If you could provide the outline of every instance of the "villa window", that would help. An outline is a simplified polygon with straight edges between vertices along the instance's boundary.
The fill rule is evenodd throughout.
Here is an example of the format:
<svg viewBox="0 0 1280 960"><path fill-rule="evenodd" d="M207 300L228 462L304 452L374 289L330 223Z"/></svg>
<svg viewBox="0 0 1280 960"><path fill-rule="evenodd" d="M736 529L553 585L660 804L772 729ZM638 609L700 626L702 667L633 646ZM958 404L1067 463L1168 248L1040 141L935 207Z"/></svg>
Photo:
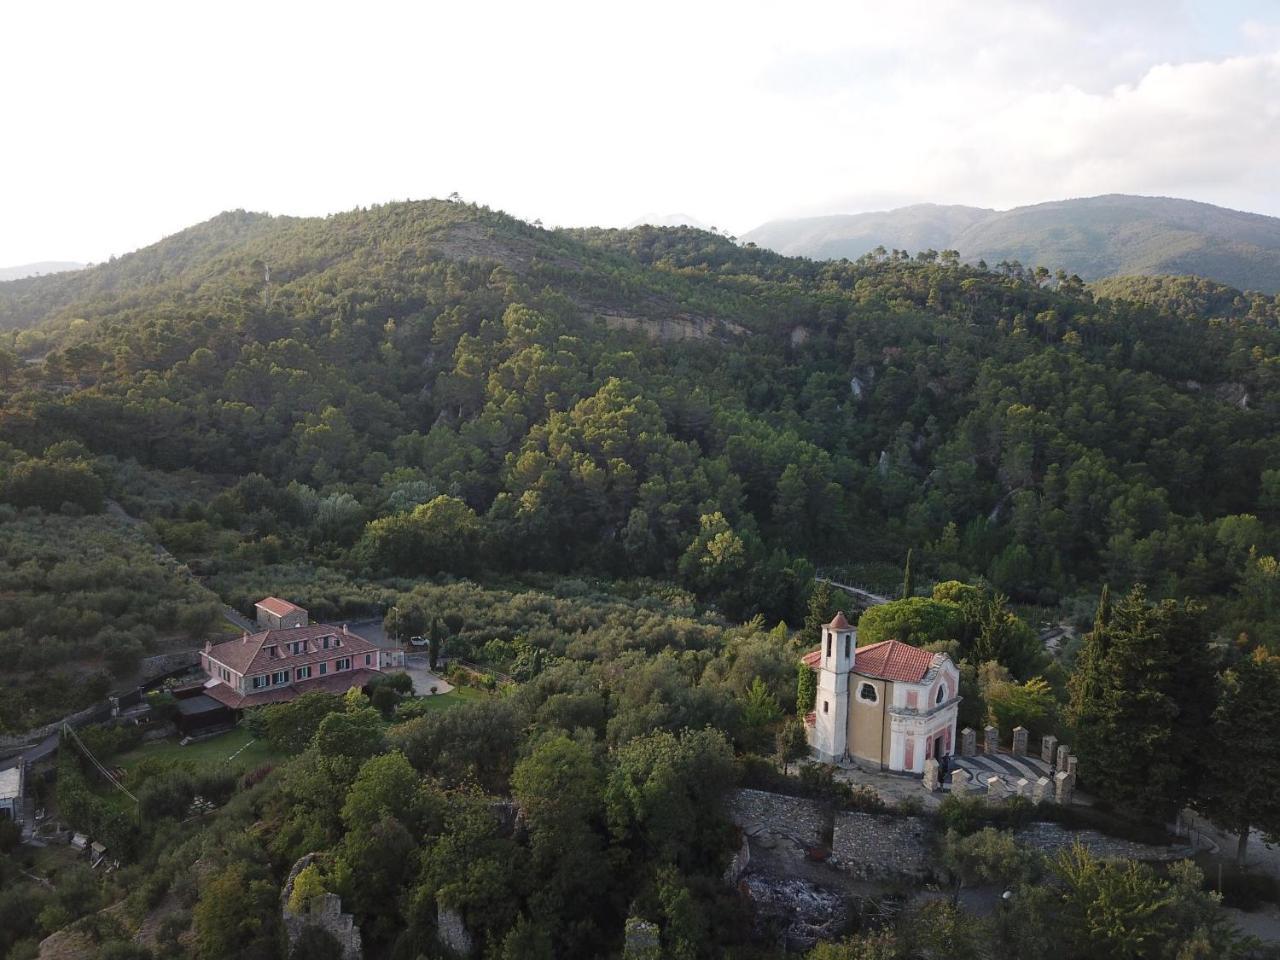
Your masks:
<svg viewBox="0 0 1280 960"><path fill-rule="evenodd" d="M946 690L945 685L940 685L937 692L935 700L935 704L941 704L945 698L946 694Z"/></svg>
<svg viewBox="0 0 1280 960"><path fill-rule="evenodd" d="M351 659L348 657L338 659L335 663L335 671L343 671L351 668Z"/></svg>
<svg viewBox="0 0 1280 960"><path fill-rule="evenodd" d="M870 703L874 703L878 701L878 695L874 686L869 683L862 683L859 688L858 696L859 700Z"/></svg>
<svg viewBox="0 0 1280 960"><path fill-rule="evenodd" d="M328 664L323 662L319 663L319 675L326 675L327 671Z"/></svg>
<svg viewBox="0 0 1280 960"><path fill-rule="evenodd" d="M371 665L371 654L365 654L364 661L365 665L367 666Z"/></svg>
<svg viewBox="0 0 1280 960"><path fill-rule="evenodd" d="M289 674L287 670L283 671L279 671L273 674L272 678L272 682L274 685L278 685L287 683L289 678Z"/></svg>
<svg viewBox="0 0 1280 960"><path fill-rule="evenodd" d="M256 690L269 686L270 681L268 676L262 675L264 676L256 676L252 678L252 688Z"/></svg>
<svg viewBox="0 0 1280 960"><path fill-rule="evenodd" d="M295 672L295 680L304 680L310 678L311 672L311 668L308 664L308 666L299 667Z"/></svg>

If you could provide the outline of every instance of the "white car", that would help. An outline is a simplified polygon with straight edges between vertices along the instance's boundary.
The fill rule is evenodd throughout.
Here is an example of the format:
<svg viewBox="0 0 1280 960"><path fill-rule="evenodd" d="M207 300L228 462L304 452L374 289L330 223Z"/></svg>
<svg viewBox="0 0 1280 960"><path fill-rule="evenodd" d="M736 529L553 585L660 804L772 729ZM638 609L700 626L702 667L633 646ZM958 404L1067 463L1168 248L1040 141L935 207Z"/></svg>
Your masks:
<svg viewBox="0 0 1280 960"><path fill-rule="evenodd" d="M415 636L410 638L410 644L419 647L428 645L428 639L421 636Z"/></svg>

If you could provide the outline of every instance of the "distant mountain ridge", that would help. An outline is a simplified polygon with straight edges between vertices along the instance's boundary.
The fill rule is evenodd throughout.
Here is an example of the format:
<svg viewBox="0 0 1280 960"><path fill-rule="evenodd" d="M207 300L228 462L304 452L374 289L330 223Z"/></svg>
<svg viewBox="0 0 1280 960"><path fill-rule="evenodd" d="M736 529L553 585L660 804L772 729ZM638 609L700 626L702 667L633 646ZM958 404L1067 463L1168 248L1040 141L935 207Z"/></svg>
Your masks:
<svg viewBox="0 0 1280 960"><path fill-rule="evenodd" d="M1077 274L1087 281L1127 275L1193 275L1207 277L1243 290L1280 293L1280 218L1244 212L1184 199L1114 194L1049 202L1000 211L976 207L920 204L888 211L771 221L749 232L741 238L786 254L822 259L857 258L879 246L910 251L956 249L965 260L993 265L1005 260Z"/></svg>
<svg viewBox="0 0 1280 960"><path fill-rule="evenodd" d="M51 274L83 269L87 264L68 261L43 261L8 267L0 267L0 282L22 279L26 277Z"/></svg>

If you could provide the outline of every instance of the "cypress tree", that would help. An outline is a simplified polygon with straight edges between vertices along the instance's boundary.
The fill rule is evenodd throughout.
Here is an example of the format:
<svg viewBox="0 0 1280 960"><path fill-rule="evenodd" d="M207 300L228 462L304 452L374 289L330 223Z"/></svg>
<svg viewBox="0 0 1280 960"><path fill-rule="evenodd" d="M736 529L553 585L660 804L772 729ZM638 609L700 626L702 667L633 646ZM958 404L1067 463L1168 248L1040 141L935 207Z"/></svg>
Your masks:
<svg viewBox="0 0 1280 960"><path fill-rule="evenodd" d="M902 592L902 598L906 599L914 596L914 583L912 567L912 559L913 551L909 547L906 559L904 573Z"/></svg>
<svg viewBox="0 0 1280 960"><path fill-rule="evenodd" d="M825 581L816 581L809 597L808 608L804 625L804 630L807 642L820 635L822 626L829 622L834 615L831 586Z"/></svg>
<svg viewBox="0 0 1280 960"><path fill-rule="evenodd" d="M1149 604L1143 588L1137 586L1113 608L1104 594L1094 629L1086 639L1072 683L1070 717L1082 777L1088 789L1128 813L1153 818L1171 817L1195 793L1202 768L1201 758L1214 700L1212 694L1214 672L1203 621L1203 608L1193 602Z"/></svg>
<svg viewBox="0 0 1280 960"><path fill-rule="evenodd" d="M1218 826L1237 835L1237 862L1243 867L1250 830L1258 826L1272 842L1280 835L1280 742L1274 734L1280 723L1280 658L1259 649L1222 674L1218 703L1213 716L1212 737L1213 749L1206 751L1206 772L1196 807Z"/></svg>

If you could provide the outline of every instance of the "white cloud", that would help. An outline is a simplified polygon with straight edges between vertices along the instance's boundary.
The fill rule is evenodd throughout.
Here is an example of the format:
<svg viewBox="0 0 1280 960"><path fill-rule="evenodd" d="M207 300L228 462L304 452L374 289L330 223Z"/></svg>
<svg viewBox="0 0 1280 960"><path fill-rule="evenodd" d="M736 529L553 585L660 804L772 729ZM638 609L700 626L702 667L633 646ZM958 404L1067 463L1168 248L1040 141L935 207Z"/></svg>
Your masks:
<svg viewBox="0 0 1280 960"><path fill-rule="evenodd" d="M1280 34L1267 6L1234 0L1239 9L1162 0L1057 2L914 2L559 4L148 4L48 3L6 7L0 27L11 41L0 64L6 143L0 158L0 264L47 258L101 259L235 206L309 215L403 197L442 196L452 191L548 223L627 223L645 211L682 211L735 232L772 216L930 200L1000 206L1102 192L1170 193L1280 215L1280 188L1271 168L1280 152Z"/></svg>

